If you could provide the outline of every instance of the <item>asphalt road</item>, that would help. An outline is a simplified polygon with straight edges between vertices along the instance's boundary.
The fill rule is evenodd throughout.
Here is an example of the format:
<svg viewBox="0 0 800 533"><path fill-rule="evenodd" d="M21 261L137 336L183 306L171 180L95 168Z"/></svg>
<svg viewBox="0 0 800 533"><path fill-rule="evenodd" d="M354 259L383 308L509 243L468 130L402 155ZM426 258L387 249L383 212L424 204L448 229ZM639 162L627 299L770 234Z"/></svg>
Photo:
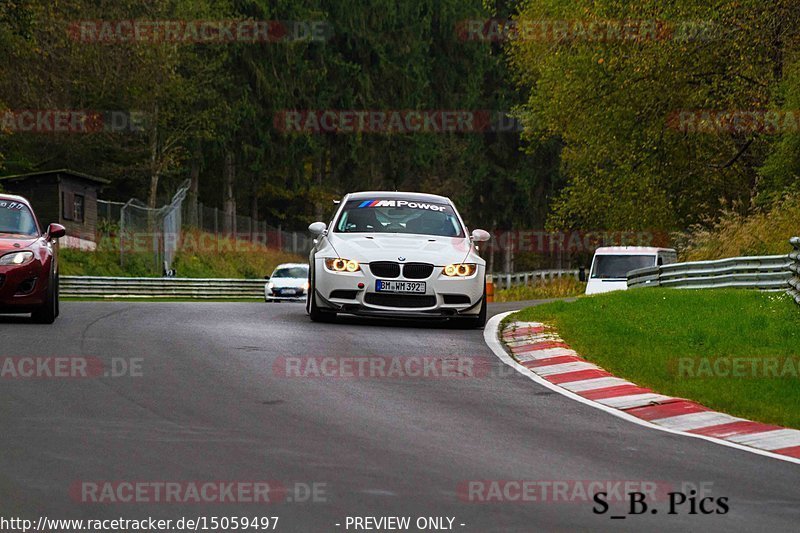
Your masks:
<svg viewBox="0 0 800 533"><path fill-rule="evenodd" d="M135 375L86 378L0 379L0 511L3 517L94 518L172 518L206 516L279 516L278 531L345 531L347 516L455 517L453 529L471 532L557 530L791 531L800 523L800 467L709 443L640 427L560 396L509 370L486 348L480 331L453 330L436 324L399 324L353 319L334 324L311 324L301 304L63 302L61 318L52 326L34 325L15 317L0 318L1 356L83 356L141 364ZM728 497L728 514L667 514L663 504L654 503L660 513L611 519L625 513L627 506L614 506L604 515L593 514L593 501L545 501L477 503L459 496L459 489L469 480L511 480L566 481L572 487L587 481L645 481L673 487L704 486L715 497ZM425 378L287 378L280 374L281 362L299 356L422 356L453 359L472 358L486 363L480 376ZM76 488L117 486L121 483L236 481L272 480L290 488L287 501L253 504L148 503L143 495L128 503L88 503ZM307 500L303 487L314 486L317 495ZM513 306L499 304L490 309L495 313Z"/></svg>

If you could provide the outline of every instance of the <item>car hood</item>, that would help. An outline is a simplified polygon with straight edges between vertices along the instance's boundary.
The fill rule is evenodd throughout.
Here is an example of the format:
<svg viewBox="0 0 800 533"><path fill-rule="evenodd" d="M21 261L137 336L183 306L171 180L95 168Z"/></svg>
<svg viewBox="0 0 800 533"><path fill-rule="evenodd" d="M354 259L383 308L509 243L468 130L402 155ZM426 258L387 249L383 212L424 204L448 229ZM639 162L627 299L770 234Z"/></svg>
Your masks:
<svg viewBox="0 0 800 533"><path fill-rule="evenodd" d="M616 279L609 279L605 280L597 279L591 279L588 283L585 293L586 295L594 294L598 294L621 290L627 290L627 280L625 279L620 280Z"/></svg>
<svg viewBox="0 0 800 533"><path fill-rule="evenodd" d="M32 237L24 235L12 234L2 234L0 237L0 253L18 250L22 250L28 248L34 244L39 239L36 237Z"/></svg>
<svg viewBox="0 0 800 533"><path fill-rule="evenodd" d="M270 278L269 282L272 283L274 288L303 288L307 282L307 278Z"/></svg>
<svg viewBox="0 0 800 533"><path fill-rule="evenodd" d="M464 261L470 253L471 243L468 238L441 237L426 235L421 235L370 233L355 233L351 234L333 233L328 235L329 242L341 258L352 259L360 262L389 261L425 262L440 266ZM480 258L475 257L476 261L483 263Z"/></svg>

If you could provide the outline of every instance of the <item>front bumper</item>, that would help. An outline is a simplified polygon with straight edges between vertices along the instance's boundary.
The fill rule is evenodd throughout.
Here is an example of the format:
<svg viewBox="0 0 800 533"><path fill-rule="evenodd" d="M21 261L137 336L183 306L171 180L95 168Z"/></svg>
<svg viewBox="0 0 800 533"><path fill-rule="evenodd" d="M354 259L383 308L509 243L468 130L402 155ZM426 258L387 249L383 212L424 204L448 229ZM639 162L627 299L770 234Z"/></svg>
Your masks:
<svg viewBox="0 0 800 533"><path fill-rule="evenodd" d="M22 313L32 311L39 307L45 302L49 281L48 272L37 259L25 265L17 266L0 266L0 312Z"/></svg>
<svg viewBox="0 0 800 533"><path fill-rule="evenodd" d="M278 290L265 288L265 301L291 301L298 302L305 301L307 297L307 293L305 289L295 289L300 292L293 294L285 294Z"/></svg>
<svg viewBox="0 0 800 533"><path fill-rule="evenodd" d="M316 299L318 307L343 313L367 316L409 318L429 318L433 317L446 318L462 316L475 316L479 314L484 293L485 267L480 265L471 277L448 277L443 274L443 267L437 265L430 276L424 279L411 279L403 277L387 278L376 276L372 273L368 264L361 264L361 271L350 273L336 273L327 271L322 259L315 261L315 271ZM425 294L413 295L376 292L376 283L378 279L397 281L426 282Z"/></svg>

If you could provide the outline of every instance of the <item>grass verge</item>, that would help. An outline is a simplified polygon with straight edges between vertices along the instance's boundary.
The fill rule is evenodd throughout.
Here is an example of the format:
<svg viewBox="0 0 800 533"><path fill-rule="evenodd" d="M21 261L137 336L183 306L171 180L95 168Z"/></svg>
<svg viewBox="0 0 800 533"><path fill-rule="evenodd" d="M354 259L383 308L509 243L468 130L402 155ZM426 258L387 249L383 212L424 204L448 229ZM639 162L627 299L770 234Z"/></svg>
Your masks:
<svg viewBox="0 0 800 533"><path fill-rule="evenodd" d="M548 281L537 281L531 285L510 287L510 289L500 290L495 293L494 302L505 302L541 299L572 297L584 294L586 286L586 282L581 282L570 276L571 277L558 278Z"/></svg>
<svg viewBox="0 0 800 533"><path fill-rule="evenodd" d="M578 299L574 303L556 302L523 310L513 318L520 320L544 322L555 326L563 339L582 356L618 376L661 393L695 400L710 408L748 419L800 429L800 310L791 298L781 293L764 293L740 290L715 290L695 291L668 289L640 289Z"/></svg>
<svg viewBox="0 0 800 533"><path fill-rule="evenodd" d="M306 262L304 257L240 240L198 232L184 232L184 239L173 263L179 277L209 278L258 279L271 274L275 267L281 263ZM129 250L124 255L124 264L120 265L119 242L109 238L100 240L97 251L85 251L62 248L59 252L59 266L61 275L131 277L159 277L163 274L155 263L154 253L147 251Z"/></svg>
<svg viewBox="0 0 800 533"><path fill-rule="evenodd" d="M681 261L691 261L717 259L739 256L785 254L793 250L788 241L790 237L800 236L800 194L794 194L784 198L767 209L761 209L747 216L740 216L733 212L724 213L712 227L696 227L681 239L679 243Z"/></svg>

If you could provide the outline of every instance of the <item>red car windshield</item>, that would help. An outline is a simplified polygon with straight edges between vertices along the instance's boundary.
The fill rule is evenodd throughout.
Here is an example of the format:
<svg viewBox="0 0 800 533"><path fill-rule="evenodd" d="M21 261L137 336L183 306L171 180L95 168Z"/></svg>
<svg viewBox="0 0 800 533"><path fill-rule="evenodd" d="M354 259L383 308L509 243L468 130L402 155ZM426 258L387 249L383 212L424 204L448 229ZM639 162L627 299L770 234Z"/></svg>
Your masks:
<svg viewBox="0 0 800 533"><path fill-rule="evenodd" d="M34 217L26 205L15 201L7 200L0 200L0 234L13 234L29 236L37 236L38 232Z"/></svg>

